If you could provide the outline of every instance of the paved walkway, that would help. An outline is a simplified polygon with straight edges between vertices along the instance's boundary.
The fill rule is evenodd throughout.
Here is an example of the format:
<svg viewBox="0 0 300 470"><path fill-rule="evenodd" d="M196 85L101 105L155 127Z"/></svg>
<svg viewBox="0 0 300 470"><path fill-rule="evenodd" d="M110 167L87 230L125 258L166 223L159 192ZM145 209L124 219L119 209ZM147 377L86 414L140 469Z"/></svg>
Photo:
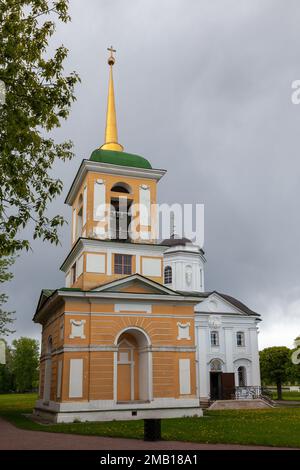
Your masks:
<svg viewBox="0 0 300 470"><path fill-rule="evenodd" d="M260 449L264 450L281 449L272 447L263 447L221 444L202 444L183 442L169 441L149 442L145 442L141 440L78 435L25 430L20 429L0 418L0 450L106 450L202 450L256 450Z"/></svg>

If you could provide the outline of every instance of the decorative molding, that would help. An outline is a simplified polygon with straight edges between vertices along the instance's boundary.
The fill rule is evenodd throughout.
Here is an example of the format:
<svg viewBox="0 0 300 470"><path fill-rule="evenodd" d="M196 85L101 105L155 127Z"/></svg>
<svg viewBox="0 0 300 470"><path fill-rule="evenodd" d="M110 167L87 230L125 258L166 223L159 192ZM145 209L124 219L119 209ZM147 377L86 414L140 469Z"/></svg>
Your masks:
<svg viewBox="0 0 300 470"><path fill-rule="evenodd" d="M62 347L56 349L52 354L52 356L58 355L62 353L71 352L98 352L102 351L111 352L118 352L118 345L102 345L104 346L93 345L88 346L70 345L66 344ZM141 349L141 351L158 352L196 352L196 346L148 346ZM46 356L42 356L41 360L45 359Z"/></svg>
<svg viewBox="0 0 300 470"><path fill-rule="evenodd" d="M187 340L191 340L190 333L190 322L186 323L177 322L178 329L178 333L177 340L185 339Z"/></svg>
<svg viewBox="0 0 300 470"><path fill-rule="evenodd" d="M218 329L221 328L222 324L222 319L220 315L210 315L208 319L208 323L210 328L214 329Z"/></svg>
<svg viewBox="0 0 300 470"><path fill-rule="evenodd" d="M163 177L167 170L157 169L144 169L133 167L126 167L119 165L113 165L105 163L96 162L88 160L83 160L79 169L72 184L65 201L66 205L67 204L71 206L85 177L88 172L103 173L113 175L141 178L149 178L158 181Z"/></svg>
<svg viewBox="0 0 300 470"><path fill-rule="evenodd" d="M86 322L86 320L80 320L70 319L71 328L71 332L69 336L70 339L78 338L85 339L86 337L84 333L84 326Z"/></svg>
<svg viewBox="0 0 300 470"><path fill-rule="evenodd" d="M145 312L149 314L153 313L152 312L152 306L151 304L139 303L129 303L117 304L116 302L114 309L115 312Z"/></svg>

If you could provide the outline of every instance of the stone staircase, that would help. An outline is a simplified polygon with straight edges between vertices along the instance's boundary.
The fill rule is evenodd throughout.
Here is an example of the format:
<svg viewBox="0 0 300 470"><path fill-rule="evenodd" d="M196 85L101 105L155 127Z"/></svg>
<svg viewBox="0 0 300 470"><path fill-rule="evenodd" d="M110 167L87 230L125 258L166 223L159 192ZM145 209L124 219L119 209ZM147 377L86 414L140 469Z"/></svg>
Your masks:
<svg viewBox="0 0 300 470"><path fill-rule="evenodd" d="M202 398L204 399L200 399L200 406L202 410L207 409L212 405L210 404L214 403L207 398Z"/></svg>
<svg viewBox="0 0 300 470"><path fill-rule="evenodd" d="M253 409L266 409L275 407L270 402L261 398L255 399L247 399L225 400L217 400L213 402L209 408L209 410L224 410Z"/></svg>

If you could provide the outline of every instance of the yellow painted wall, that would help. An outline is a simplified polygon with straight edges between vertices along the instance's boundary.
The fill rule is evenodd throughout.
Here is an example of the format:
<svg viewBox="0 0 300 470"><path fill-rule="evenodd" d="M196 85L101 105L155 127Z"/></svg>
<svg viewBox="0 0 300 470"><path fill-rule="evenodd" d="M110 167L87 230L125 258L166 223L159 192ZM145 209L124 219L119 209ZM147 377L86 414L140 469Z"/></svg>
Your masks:
<svg viewBox="0 0 300 470"><path fill-rule="evenodd" d="M100 346L113 347L120 332L132 327L137 327L146 332L149 337L153 348L157 346L194 346L194 317L193 306L185 305L177 305L161 303L153 304L152 314L136 313L129 315L114 312L114 304L94 301L90 304L87 299L73 299L65 301L64 309L60 308L51 318L44 327L42 336L41 377L41 398L43 394L44 364L46 345L50 335L53 339L53 350L58 349L63 346L79 347ZM114 351L84 351L66 352L52 355L52 373L51 400L60 401L113 400L114 362ZM191 364L191 397L196 395L195 358L195 352L159 351L153 351L153 392L154 398L179 398L179 359L190 358ZM84 362L84 385L83 398L69 398L69 379L70 359L82 358ZM86 338L70 338L71 328L71 319L78 320L85 320L84 334ZM178 340L178 322L183 323L190 322L190 340L184 339ZM57 360L63 360L62 388L61 399L57 399ZM138 373L135 373L135 399L138 399ZM64 338L60 340L60 324L64 321ZM134 337L133 340L127 332L129 342L135 342ZM135 351L135 361L138 365L138 355ZM63 316L63 311L69 312Z"/></svg>

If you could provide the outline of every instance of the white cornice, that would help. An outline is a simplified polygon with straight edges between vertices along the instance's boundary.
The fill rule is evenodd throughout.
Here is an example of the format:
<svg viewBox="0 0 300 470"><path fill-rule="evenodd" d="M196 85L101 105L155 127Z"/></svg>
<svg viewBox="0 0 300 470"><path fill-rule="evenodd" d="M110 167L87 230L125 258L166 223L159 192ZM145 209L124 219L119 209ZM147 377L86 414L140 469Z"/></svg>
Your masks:
<svg viewBox="0 0 300 470"><path fill-rule="evenodd" d="M188 304L192 303L199 303L199 297L186 296L175 294L153 294L143 293L117 292L104 292L90 291L58 290L57 294L62 297L68 297L102 299L116 299L153 300L165 301L170 302L170 301L181 304L184 303ZM116 312L114 315L118 315Z"/></svg>
<svg viewBox="0 0 300 470"><path fill-rule="evenodd" d="M153 179L159 181L163 177L167 170L159 169L145 169L133 167L128 167L120 165L115 165L104 163L87 160L83 160L73 182L65 200L65 203L71 206L85 177L88 171L100 173L107 173L112 175L116 175L120 176L138 178L146 178Z"/></svg>
<svg viewBox="0 0 300 470"><path fill-rule="evenodd" d="M106 292L86 291L64 290L57 290L39 311L34 316L33 321L37 323L41 322L50 305L52 305L59 298L85 299L102 300L106 301L109 300L113 301L122 299L131 300L159 302L170 302L176 305L187 305L199 303L199 297L184 296L179 294L153 294L143 293L117 292ZM112 315L117 317L119 313L112 313Z"/></svg>
<svg viewBox="0 0 300 470"><path fill-rule="evenodd" d="M105 252L108 250L124 250L124 253L127 252L130 254L141 254L145 253L150 256L149 252L153 252L157 255L163 255L165 247L161 245L150 244L144 243L125 243L113 241L106 241L95 239L80 238L73 247L69 253L67 257L63 262L60 268L63 272L67 272L76 260L81 253L86 249L97 252L99 249Z"/></svg>

